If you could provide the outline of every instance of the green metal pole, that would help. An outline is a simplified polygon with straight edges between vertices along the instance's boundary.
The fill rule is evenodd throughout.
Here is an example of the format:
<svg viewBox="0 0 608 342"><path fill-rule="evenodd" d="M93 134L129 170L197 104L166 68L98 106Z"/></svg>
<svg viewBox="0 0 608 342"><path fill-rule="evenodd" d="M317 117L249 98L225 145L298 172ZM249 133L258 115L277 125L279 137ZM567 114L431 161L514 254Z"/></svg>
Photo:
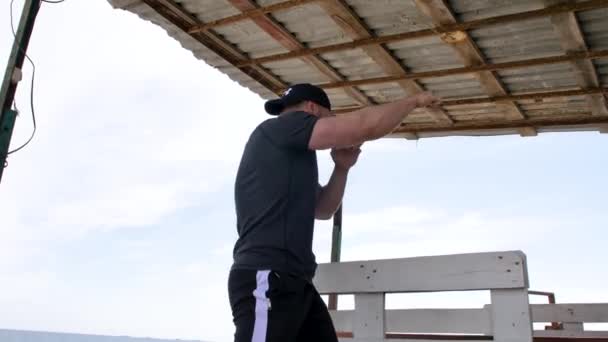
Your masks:
<svg viewBox="0 0 608 342"><path fill-rule="evenodd" d="M340 261L341 250L342 230L342 204L334 215L333 224L332 238L331 261L332 263ZM337 294L330 294L328 301L328 310L337 310L337 306L338 300Z"/></svg>
<svg viewBox="0 0 608 342"><path fill-rule="evenodd" d="M16 114L11 108L18 84L21 78L21 72L35 21L37 15L41 4L41 0L26 0L23 9L9 59L0 91L0 102L2 106L0 110L0 182L5 167Z"/></svg>

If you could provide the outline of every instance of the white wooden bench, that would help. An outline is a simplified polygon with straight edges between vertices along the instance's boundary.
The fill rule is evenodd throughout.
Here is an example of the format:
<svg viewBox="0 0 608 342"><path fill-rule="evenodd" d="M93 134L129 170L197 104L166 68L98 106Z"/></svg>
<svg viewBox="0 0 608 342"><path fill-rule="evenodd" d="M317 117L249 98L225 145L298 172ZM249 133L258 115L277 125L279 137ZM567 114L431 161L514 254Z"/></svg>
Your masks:
<svg viewBox="0 0 608 342"><path fill-rule="evenodd" d="M608 331L586 331L584 323L608 323L608 303L600 304L550 304L532 305L531 310L533 322L559 322L563 329L558 330L544 330L534 331L534 337L575 338L579 338L608 339Z"/></svg>
<svg viewBox="0 0 608 342"><path fill-rule="evenodd" d="M319 265L314 283L321 294L353 294L355 298L355 311L333 311L332 315L337 331L341 332L341 340L362 342L391 341L392 333L475 334L490 336L493 341L504 342L531 342L533 338L532 323L528 294L528 279L525 254L518 251L470 254L336 263ZM456 291L467 291L471 290L489 290L491 294L491 306L479 309L427 310L385 310L385 294L390 293L402 293ZM417 341L410 337L407 341Z"/></svg>

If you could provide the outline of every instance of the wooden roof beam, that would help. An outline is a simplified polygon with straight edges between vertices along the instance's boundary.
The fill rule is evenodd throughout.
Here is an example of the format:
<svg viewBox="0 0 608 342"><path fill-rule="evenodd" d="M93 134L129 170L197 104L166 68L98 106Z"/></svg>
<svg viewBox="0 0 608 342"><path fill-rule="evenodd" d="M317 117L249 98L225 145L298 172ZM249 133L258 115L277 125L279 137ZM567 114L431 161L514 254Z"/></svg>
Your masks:
<svg viewBox="0 0 608 342"><path fill-rule="evenodd" d="M284 82L261 66L260 65L238 66L243 61L247 60L247 56L218 35L212 32L204 32L202 33L189 33L191 37L206 47L250 77L275 94L280 94L287 86ZM141 0L168 21L185 32L193 25L201 24L198 19L171 0Z"/></svg>
<svg viewBox="0 0 608 342"><path fill-rule="evenodd" d="M262 16L283 10L285 10L322 0L289 0L286 1L266 6L262 6L248 9L239 14L200 24L193 26L189 29L189 33L193 33L205 31L221 26L225 26L234 23L257 17Z"/></svg>
<svg viewBox="0 0 608 342"><path fill-rule="evenodd" d="M449 36L442 36L443 40L452 47L462 60L465 66L473 66L486 64L483 54L476 44L466 31L458 31ZM419 10L431 19L436 26L441 26L459 24L451 9L445 0L414 0L416 5ZM504 96L509 94L496 73L492 71L482 71L474 74L478 80L483 90L491 97ZM526 119L525 115L516 103L511 101L498 101L496 104L497 108L504 113L507 119L513 120ZM525 132L521 132L522 136L530 136L530 128Z"/></svg>
<svg viewBox="0 0 608 342"><path fill-rule="evenodd" d="M462 31L501 24L509 23L544 17L555 14L603 8L608 7L608 0L589 0L582 2L570 2L541 9L481 19L416 31L393 34L384 36L361 39L352 42L342 43L313 48L306 48L296 51L267 56L245 61L239 66L273 62L297 58L307 55L327 53L348 50L365 46L382 44L433 36L458 31Z"/></svg>
<svg viewBox="0 0 608 342"><path fill-rule="evenodd" d="M267 33L285 48L291 51L296 51L305 48L292 33L271 17L265 14L261 14L250 18L258 27ZM344 81L343 76L326 62L317 56L314 55L302 56L301 59L314 68L318 70L329 79L336 82ZM357 88L348 86L343 90L352 98L357 102L364 105L369 105L374 103L370 98ZM253 0L227 0L231 5L243 12L258 9L258 5Z"/></svg>
<svg viewBox="0 0 608 342"><path fill-rule="evenodd" d="M446 107L463 105L484 104L506 101L515 101L532 100L541 101L546 98L570 97L577 96L581 96L593 94L608 94L608 87L600 87L598 88L578 89L540 92L505 95L506 96L487 97L481 98L477 97L473 98L466 98L447 100L442 101L442 105ZM358 109L361 107L352 107L348 108L343 108L336 110L336 113L343 113L353 111ZM510 120L504 120L507 122Z"/></svg>
<svg viewBox="0 0 608 342"><path fill-rule="evenodd" d="M551 22L560 39L563 50L567 53L572 53L589 51L575 13L562 13L551 16ZM571 62L579 86L583 88L598 87L600 84L597 72L593 63L589 60L576 60ZM608 115L608 109L605 97L601 94L587 95L586 100L594 115ZM567 2L562 0L545 0L545 4L550 6Z"/></svg>
<svg viewBox="0 0 608 342"><path fill-rule="evenodd" d="M403 80L411 80L467 74L485 71L494 71L501 70L518 69L542 65L554 64L568 62L572 62L584 59L591 59L604 58L608 57L608 50L601 50L597 51L587 51L571 52L566 55L545 57L515 61L492 64L475 65L471 66L420 72L378 77L348 81L327 83L317 85L325 89L340 88L348 85L353 86L367 85L387 83Z"/></svg>
<svg viewBox="0 0 608 342"><path fill-rule="evenodd" d="M588 113L575 113L568 115L537 118L533 118L511 121L498 122L494 121L484 121L472 123L470 122L457 122L451 126L439 126L435 124L408 124L397 129L393 134L413 133L419 136L424 133L456 132L461 131L469 131L471 132L480 131L512 129L525 130L529 127L562 127L585 126L589 127L589 130L601 130L602 127L608 126L608 116L596 116ZM583 117L582 114L588 114Z"/></svg>
<svg viewBox="0 0 608 342"><path fill-rule="evenodd" d="M351 39L355 40L376 37L373 33L344 0L325 0L318 4L332 19ZM407 72L406 68L393 56L385 46L381 45L368 45L361 48L373 61L379 65L386 75L394 75L405 76ZM394 82L404 90L407 95L412 95L426 90L421 85L413 79L401 79ZM453 123L453 121L444 109L427 110L427 112L437 122L442 122Z"/></svg>

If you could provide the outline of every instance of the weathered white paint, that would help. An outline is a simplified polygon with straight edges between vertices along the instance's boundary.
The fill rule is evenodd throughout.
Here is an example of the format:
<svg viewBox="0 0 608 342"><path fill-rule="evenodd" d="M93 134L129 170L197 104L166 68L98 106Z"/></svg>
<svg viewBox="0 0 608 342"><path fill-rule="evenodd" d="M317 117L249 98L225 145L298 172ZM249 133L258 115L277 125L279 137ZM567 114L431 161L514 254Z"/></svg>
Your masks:
<svg viewBox="0 0 608 342"><path fill-rule="evenodd" d="M499 342L532 342L532 324L528 294L527 289L500 289L498 290L491 290L491 299L492 305L490 310L492 320L494 341Z"/></svg>
<svg viewBox="0 0 608 342"><path fill-rule="evenodd" d="M566 337L608 337L608 332L584 331L584 323L595 323L608 322L608 304L547 304L529 305L528 280L525 255L520 252L503 252L402 259L394 259L321 265L315 283L321 293L355 294L355 311L330 311L337 331L352 332L355 338L344 338L340 341L371 342L405 341L382 338L388 333L425 334L470 334L492 336L495 342L532 342L533 336ZM398 292L462 291L465 290L490 290L492 303L480 309L431 309L385 310L385 293ZM564 331L533 331L532 322L560 322L564 324ZM423 342L409 339L408 342Z"/></svg>
<svg viewBox="0 0 608 342"><path fill-rule="evenodd" d="M323 264L319 265L314 281L319 292L324 294L333 293L343 294L362 293L366 292L371 293L453 291L495 289L523 288L528 286L525 256L522 252L516 251L504 252L468 254L399 259L393 259Z"/></svg>
<svg viewBox="0 0 608 342"><path fill-rule="evenodd" d="M386 332L413 333L446 334L477 334L492 335L489 309L409 309L407 310L385 310L385 320ZM348 332L353 331L353 310L344 310L342 311L331 311L330 313L337 331L344 331Z"/></svg>
<svg viewBox="0 0 608 342"><path fill-rule="evenodd" d="M355 310L353 318L353 330L352 330L355 340L359 342L384 339L385 335L384 314L385 316L385 295L382 293L369 294L365 293L355 295Z"/></svg>
<svg viewBox="0 0 608 342"><path fill-rule="evenodd" d="M548 304L532 305L532 318L534 322L574 322L597 323L608 323L608 303L599 303L597 304Z"/></svg>
<svg viewBox="0 0 608 342"><path fill-rule="evenodd" d="M608 331L578 331L556 330L541 330L533 332L535 337L554 337L563 338L567 337L574 338L608 338Z"/></svg>
<svg viewBox="0 0 608 342"><path fill-rule="evenodd" d="M562 326L563 326L563 330L570 331L584 331L584 323L563 323Z"/></svg>
<svg viewBox="0 0 608 342"><path fill-rule="evenodd" d="M387 332L445 334L477 334L492 335L492 323L490 318L492 305L487 305L482 309L421 309L385 310L385 324ZM564 322L564 330L573 330L582 328L584 323L608 323L608 303L601 303L597 304L530 304L532 322ZM330 311L335 326L338 331L353 331L353 315L354 311L350 310Z"/></svg>

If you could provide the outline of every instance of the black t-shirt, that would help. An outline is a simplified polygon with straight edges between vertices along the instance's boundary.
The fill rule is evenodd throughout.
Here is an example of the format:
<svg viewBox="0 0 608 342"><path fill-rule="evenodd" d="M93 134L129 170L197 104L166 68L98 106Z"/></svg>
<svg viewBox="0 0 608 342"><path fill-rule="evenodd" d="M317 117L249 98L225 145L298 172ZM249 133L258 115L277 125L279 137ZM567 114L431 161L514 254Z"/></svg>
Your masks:
<svg viewBox="0 0 608 342"><path fill-rule="evenodd" d="M235 184L235 199L237 219L237 228L239 236L234 248L234 260L233 269L266 269L290 273L311 281L317 266L312 249L313 233L318 182L318 173L316 152L307 148L317 117L304 112L290 112L262 122L252 133L245 147L238 171Z"/></svg>

